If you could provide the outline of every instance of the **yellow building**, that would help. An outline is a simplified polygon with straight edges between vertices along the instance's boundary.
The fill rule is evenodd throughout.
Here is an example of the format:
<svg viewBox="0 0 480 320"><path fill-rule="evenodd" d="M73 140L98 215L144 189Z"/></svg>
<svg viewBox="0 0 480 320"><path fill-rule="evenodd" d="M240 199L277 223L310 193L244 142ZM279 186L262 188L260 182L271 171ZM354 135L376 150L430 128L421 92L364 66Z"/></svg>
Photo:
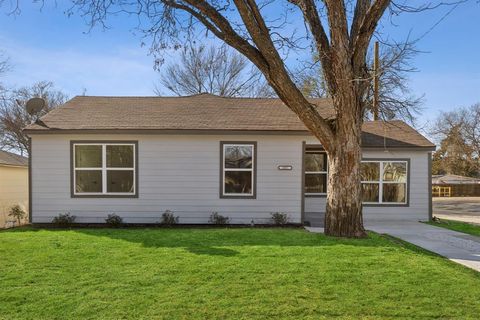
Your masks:
<svg viewBox="0 0 480 320"><path fill-rule="evenodd" d="M29 197L28 192L28 159L24 157L11 153L3 151L0 151L0 228L12 226L12 222L13 218L8 216L10 209L17 204L28 214L28 204ZM28 222L28 215L27 215L24 220Z"/></svg>

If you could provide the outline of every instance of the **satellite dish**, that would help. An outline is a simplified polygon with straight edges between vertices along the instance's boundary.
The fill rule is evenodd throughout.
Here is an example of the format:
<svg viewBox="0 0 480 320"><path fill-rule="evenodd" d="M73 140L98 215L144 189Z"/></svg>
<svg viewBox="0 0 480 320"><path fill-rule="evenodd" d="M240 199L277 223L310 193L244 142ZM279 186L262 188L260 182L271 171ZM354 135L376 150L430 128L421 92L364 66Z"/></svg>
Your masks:
<svg viewBox="0 0 480 320"><path fill-rule="evenodd" d="M37 114L45 107L45 103L46 104L44 99L36 97L37 98L32 98L27 101L26 106L26 112L32 116Z"/></svg>

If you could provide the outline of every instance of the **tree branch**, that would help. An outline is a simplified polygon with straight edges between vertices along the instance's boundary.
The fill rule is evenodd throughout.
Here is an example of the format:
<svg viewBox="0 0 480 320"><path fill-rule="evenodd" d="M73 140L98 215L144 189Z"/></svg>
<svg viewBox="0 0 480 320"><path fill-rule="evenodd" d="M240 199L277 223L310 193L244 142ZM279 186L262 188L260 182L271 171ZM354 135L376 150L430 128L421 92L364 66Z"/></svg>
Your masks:
<svg viewBox="0 0 480 320"><path fill-rule="evenodd" d="M380 19L389 5L392 0L376 0L373 4L369 6L368 10L363 14L363 18L359 17L358 28L358 32L352 35L352 47L353 51L352 60L353 64L356 68L355 72L363 72L358 68L361 68L362 61L364 61L368 48L371 38ZM365 9L359 9L360 11Z"/></svg>
<svg viewBox="0 0 480 320"><path fill-rule="evenodd" d="M354 15L351 27L350 37L351 43L353 43L355 38L357 37L361 27L361 23L362 23L367 11L371 4L371 0L358 0L356 6L355 5Z"/></svg>
<svg viewBox="0 0 480 320"><path fill-rule="evenodd" d="M330 84L329 89L330 93L333 94L337 91L336 86L332 85L334 83L331 59L330 44L321 20L314 0L290 0L291 3L299 7L303 14L304 18L307 23L315 41L317 51L324 75L327 80L327 83Z"/></svg>
<svg viewBox="0 0 480 320"><path fill-rule="evenodd" d="M251 0L234 0L235 4L248 31L251 36L253 41L267 61L268 65L268 69L264 71L264 75L277 94L291 110L295 112L308 128L313 132L320 132L321 134L317 137L327 150L332 146L334 135L332 129L325 119L322 118L316 109L305 97L293 82L280 56L271 39L269 31L261 14L255 2Z"/></svg>

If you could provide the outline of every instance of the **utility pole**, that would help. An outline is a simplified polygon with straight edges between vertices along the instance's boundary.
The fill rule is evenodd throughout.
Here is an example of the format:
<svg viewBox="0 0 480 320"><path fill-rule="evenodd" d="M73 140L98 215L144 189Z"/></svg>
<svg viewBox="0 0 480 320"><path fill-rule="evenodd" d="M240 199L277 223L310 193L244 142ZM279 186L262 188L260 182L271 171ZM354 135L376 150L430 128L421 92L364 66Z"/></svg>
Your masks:
<svg viewBox="0 0 480 320"><path fill-rule="evenodd" d="M373 91L374 91L372 111L373 115L373 120L378 120L379 116L379 44L377 40L374 44L374 51L373 82Z"/></svg>

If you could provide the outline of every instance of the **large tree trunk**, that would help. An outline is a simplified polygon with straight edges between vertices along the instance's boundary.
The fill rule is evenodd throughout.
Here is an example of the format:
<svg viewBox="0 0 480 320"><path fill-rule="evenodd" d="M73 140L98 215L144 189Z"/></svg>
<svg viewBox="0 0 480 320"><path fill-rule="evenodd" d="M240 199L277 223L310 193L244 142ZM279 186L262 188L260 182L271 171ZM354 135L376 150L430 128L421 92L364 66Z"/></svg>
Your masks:
<svg viewBox="0 0 480 320"><path fill-rule="evenodd" d="M361 192L361 186L360 169L362 154L360 145L361 143L361 129L362 121L352 110L359 108L360 103L354 97L349 101L342 99L344 104L351 102L356 107L350 108L350 112L345 112L336 120L336 135L335 144L331 150L328 150L328 160L329 172L325 221L325 234L335 236L351 237L358 238L365 237L366 233L363 226Z"/></svg>

